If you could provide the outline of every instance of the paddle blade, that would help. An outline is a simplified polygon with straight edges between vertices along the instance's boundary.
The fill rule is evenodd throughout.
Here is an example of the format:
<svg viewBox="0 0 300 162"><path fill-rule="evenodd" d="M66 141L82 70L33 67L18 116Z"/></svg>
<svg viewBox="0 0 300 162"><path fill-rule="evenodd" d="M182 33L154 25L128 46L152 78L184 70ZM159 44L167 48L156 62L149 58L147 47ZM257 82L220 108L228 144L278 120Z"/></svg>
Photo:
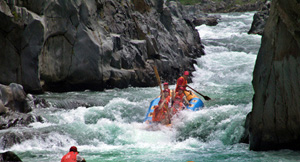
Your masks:
<svg viewBox="0 0 300 162"><path fill-rule="evenodd" d="M210 99L211 101L211 98L207 96L203 96L205 100L209 101Z"/></svg>

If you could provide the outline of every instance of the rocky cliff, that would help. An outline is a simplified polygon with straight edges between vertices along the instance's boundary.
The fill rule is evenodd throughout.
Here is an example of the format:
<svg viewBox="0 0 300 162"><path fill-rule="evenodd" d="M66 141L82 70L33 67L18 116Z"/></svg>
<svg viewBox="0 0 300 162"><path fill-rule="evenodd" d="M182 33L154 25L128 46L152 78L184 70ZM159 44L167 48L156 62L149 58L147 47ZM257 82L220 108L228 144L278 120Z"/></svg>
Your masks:
<svg viewBox="0 0 300 162"><path fill-rule="evenodd" d="M59 91L82 90L86 89L97 90L114 87L124 88L130 86L152 86L157 85L151 65L156 64L163 79L174 83L174 79L180 75L185 70L194 70L194 58L199 57L204 54L200 38L192 23L182 15L182 6L174 2L165 3L161 0L122 0L118 1L112 0L41 0L37 1L31 0L23 0L5 1L1 0L0 5L0 84L17 83L22 84L26 92L38 93L44 90Z"/></svg>
<svg viewBox="0 0 300 162"><path fill-rule="evenodd" d="M253 150L290 149L299 150L300 148L300 90L300 16L300 1L273 0L271 6L270 16L264 30L261 47L257 59L254 71L253 84L255 94L253 98L253 107L250 119L249 129L250 137L250 149Z"/></svg>
<svg viewBox="0 0 300 162"><path fill-rule="evenodd" d="M249 29L248 34L257 34L262 35L263 33L264 28L270 13L270 8L271 2L269 1L267 1L264 6L263 6L261 10L254 14L253 19L253 20L250 30Z"/></svg>

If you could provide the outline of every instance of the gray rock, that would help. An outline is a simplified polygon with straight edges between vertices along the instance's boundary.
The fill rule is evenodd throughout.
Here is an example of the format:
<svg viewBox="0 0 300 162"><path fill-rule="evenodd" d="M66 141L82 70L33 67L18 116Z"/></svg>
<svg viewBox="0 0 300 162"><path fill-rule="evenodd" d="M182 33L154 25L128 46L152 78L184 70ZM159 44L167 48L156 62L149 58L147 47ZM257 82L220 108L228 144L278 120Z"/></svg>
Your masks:
<svg viewBox="0 0 300 162"><path fill-rule="evenodd" d="M53 91L90 90L103 90L104 88L136 86L152 86L156 85L152 68L153 64L163 62L171 66L160 66L159 71L164 79L169 80L170 83L175 83L176 79L185 70L194 71L193 63L195 63L194 59L204 54L199 35L193 24L183 17L183 6L172 2L165 4L163 0L152 0L116 1L112 0L102 1L90 0L92 1L76 0L62 1L42 0L34 4L32 0L8 2L2 1L0 5L0 17L3 22L0 26L0 50L0 82L6 84L14 82L23 85L25 92L40 93L44 90Z"/></svg>
<svg viewBox="0 0 300 162"><path fill-rule="evenodd" d="M5 107L1 99L0 101L0 115L6 114L8 110L7 107ZM2 122L1 121L1 123L2 123Z"/></svg>
<svg viewBox="0 0 300 162"><path fill-rule="evenodd" d="M297 1L272 0L270 15L266 24L262 39L262 43L257 58L253 75L253 85L255 94L253 98L253 106L251 114L249 133L250 145L250 150L270 150L287 149L300 150L300 125L299 127L300 119L300 99L300 72L299 66L300 61L299 57L300 51L300 39L299 35L300 27L299 23L300 15L300 8Z"/></svg>
<svg viewBox="0 0 300 162"><path fill-rule="evenodd" d="M261 10L261 11L258 12L254 14L253 19L253 20L250 30L249 29L248 34L257 34L262 35L263 33L264 28L270 13L270 8L271 2L268 1Z"/></svg>
<svg viewBox="0 0 300 162"><path fill-rule="evenodd" d="M22 161L15 153L10 151L5 151L7 152L0 153L0 161L3 162L22 162Z"/></svg>
<svg viewBox="0 0 300 162"><path fill-rule="evenodd" d="M207 16L209 17L202 17L196 18L193 20L193 24L196 26L199 26L204 24L210 26L216 26L218 24L219 18L216 16L210 16L212 17Z"/></svg>
<svg viewBox="0 0 300 162"><path fill-rule="evenodd" d="M261 9L265 2L265 0L252 1L248 0L238 1L240 2L229 0L218 1L206 0L201 0L203 1L199 1L199 3L195 5L188 5L186 6L190 9L186 11L189 13L194 13L198 14L207 13L220 13L237 12L241 12L256 11Z"/></svg>
<svg viewBox="0 0 300 162"><path fill-rule="evenodd" d="M4 50L1 50L0 55L3 61L0 65L1 73L0 77L1 83L8 84L12 82L19 83L23 85L25 90L32 91L41 92L41 88L39 79L38 68L38 56L41 51L43 42L44 29L41 17L28 10L25 8L14 6L12 6L10 12L12 13L8 13L7 10L1 10L5 12L0 12L0 16L3 18L3 22L0 28L3 32L1 32L0 37L1 42L0 47ZM6 4L0 3L2 9Z"/></svg>

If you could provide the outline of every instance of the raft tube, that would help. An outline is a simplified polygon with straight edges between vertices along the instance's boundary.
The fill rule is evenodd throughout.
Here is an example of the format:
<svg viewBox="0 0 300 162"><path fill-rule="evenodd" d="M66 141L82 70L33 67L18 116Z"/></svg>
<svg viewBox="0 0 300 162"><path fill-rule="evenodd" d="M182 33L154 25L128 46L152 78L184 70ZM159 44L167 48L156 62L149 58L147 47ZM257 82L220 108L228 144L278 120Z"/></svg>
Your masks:
<svg viewBox="0 0 300 162"><path fill-rule="evenodd" d="M188 108L188 109L193 111L197 111L203 108L204 106L204 104L200 98L196 97L189 99L189 102L191 106L186 107ZM159 101L160 101L160 97L158 97L151 101L150 105L146 114L146 116L144 120L144 122L149 121L151 124L152 120L152 117L154 109L155 106L158 105Z"/></svg>

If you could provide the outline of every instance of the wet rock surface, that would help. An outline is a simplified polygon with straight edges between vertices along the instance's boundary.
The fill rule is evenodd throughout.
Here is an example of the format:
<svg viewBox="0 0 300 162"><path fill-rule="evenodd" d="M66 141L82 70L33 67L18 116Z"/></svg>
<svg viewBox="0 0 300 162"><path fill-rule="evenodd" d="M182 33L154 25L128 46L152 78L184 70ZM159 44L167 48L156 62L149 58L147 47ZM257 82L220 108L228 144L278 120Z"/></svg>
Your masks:
<svg viewBox="0 0 300 162"><path fill-rule="evenodd" d="M141 87L157 85L152 67L156 63L163 80L172 82L186 70L193 71L194 59L204 54L203 47L198 33L193 24L185 20L182 12L182 5L175 3L166 3L162 0L109 1L95 1L74 0L66 1L42 0L37 3L30 0L21 0L17 1L0 1L0 17L3 22L0 26L0 48L2 48L0 56L0 83L7 84L14 82L23 85L25 92L40 93L45 90L52 91L69 91L90 89L91 90L102 90L106 88L124 88L130 86L137 86Z"/></svg>
<svg viewBox="0 0 300 162"><path fill-rule="evenodd" d="M39 108L49 107L50 106L48 102L43 99L40 99L33 96L29 94L27 95L20 84L13 83L8 86L7 86L0 84L0 130L3 129L7 129L11 127L19 127L26 126L33 122L43 122L43 121L42 117L38 116L34 116L28 113L34 109Z"/></svg>
<svg viewBox="0 0 300 162"><path fill-rule="evenodd" d="M271 2L267 1L269 2L266 2L266 3L261 10L254 14L253 20L250 30L249 29L248 34L257 34L262 35L263 33L264 28L270 13L270 10Z"/></svg>
<svg viewBox="0 0 300 162"><path fill-rule="evenodd" d="M299 35L300 27L299 22L300 16L300 12L299 2L295 1L273 0L271 6L270 15L266 24L263 34L261 47L258 54L253 75L253 85L254 89L253 106L250 119L249 134L250 149L259 151L264 150L272 150L285 149L300 150L300 125L299 127L300 119L300 85L299 61L300 47L300 39Z"/></svg>
<svg viewBox="0 0 300 162"><path fill-rule="evenodd" d="M14 152L8 151L7 152L1 153L0 154L0 161L3 162L22 162L22 161Z"/></svg>

